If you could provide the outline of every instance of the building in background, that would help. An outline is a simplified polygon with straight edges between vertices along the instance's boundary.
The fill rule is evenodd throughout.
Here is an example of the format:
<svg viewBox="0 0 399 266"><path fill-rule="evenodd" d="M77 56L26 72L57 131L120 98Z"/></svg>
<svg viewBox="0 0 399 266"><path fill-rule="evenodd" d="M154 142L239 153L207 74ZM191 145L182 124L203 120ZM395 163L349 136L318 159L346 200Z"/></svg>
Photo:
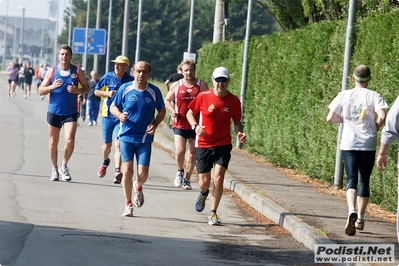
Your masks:
<svg viewBox="0 0 399 266"><path fill-rule="evenodd" d="M23 46L23 62L31 61L34 66L44 62L51 62L53 54L56 22L46 19L29 18L25 17L24 19ZM6 25L5 26L6 16L0 16L0 64L4 64L16 57L20 57L19 44L21 33L21 17L8 17L7 26L7 37L6 39L7 43L5 48L4 46L4 41ZM4 59L4 54L6 54L5 62Z"/></svg>

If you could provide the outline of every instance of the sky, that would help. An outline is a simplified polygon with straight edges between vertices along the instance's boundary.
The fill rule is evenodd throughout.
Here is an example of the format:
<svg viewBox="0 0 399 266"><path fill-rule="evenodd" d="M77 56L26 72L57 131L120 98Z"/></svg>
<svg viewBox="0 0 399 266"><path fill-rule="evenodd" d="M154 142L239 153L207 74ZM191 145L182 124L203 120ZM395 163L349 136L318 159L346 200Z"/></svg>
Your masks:
<svg viewBox="0 0 399 266"><path fill-rule="evenodd" d="M39 18L44 19L49 18L49 8L50 6L48 2L50 0L0 0L0 16L7 16L7 3L8 5L8 16L13 17L18 16L22 16L22 9L19 7L25 7L25 18ZM70 0L59 0L59 7L60 29L64 28L64 20L62 19L64 14L64 10L70 5Z"/></svg>

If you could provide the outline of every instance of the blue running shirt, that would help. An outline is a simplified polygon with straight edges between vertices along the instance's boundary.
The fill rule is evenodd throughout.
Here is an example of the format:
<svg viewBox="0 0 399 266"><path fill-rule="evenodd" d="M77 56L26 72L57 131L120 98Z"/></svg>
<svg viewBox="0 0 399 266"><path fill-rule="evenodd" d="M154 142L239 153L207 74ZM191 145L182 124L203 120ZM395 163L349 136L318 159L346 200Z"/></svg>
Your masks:
<svg viewBox="0 0 399 266"><path fill-rule="evenodd" d="M113 71L105 74L96 85L95 89L105 91L118 90L122 84L133 81L134 77L125 72L124 76L120 79ZM108 97L102 97L103 99L103 104L101 112L102 117L113 117L109 110L110 107L112 102L112 98Z"/></svg>
<svg viewBox="0 0 399 266"><path fill-rule="evenodd" d="M120 130L118 134L120 140L132 143L142 143L153 142L154 135L146 134L147 126L154 122L155 116L155 110L161 111L160 110L164 109L164 102L162 94L159 88L149 82L146 90L138 90L134 87L133 82L129 82L122 85L116 94L114 95L113 102L118 109L127 113L127 120L125 123L121 123Z"/></svg>
<svg viewBox="0 0 399 266"><path fill-rule="evenodd" d="M57 78L62 80L63 84L59 87L51 91L49 95L49 102L48 111L53 114L61 116L65 116L78 113L79 111L78 98L78 94L69 93L67 89L72 83L76 86L78 86L77 66L71 65L70 69L66 71L61 71L58 64L57 67L53 67L53 75L51 79L51 83L52 85ZM61 72L64 73L62 77Z"/></svg>

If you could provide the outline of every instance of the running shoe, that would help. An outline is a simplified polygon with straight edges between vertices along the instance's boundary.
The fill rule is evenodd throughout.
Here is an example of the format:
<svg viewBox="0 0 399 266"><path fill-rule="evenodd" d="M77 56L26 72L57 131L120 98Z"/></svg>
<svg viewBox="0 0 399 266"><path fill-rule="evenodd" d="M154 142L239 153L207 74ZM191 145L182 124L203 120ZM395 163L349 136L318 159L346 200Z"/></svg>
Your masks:
<svg viewBox="0 0 399 266"><path fill-rule="evenodd" d="M183 189L186 190L191 190L192 188L190 182L190 181L191 180L185 179L183 181Z"/></svg>
<svg viewBox="0 0 399 266"><path fill-rule="evenodd" d="M95 121L93 121L93 125L96 126L97 124L97 122Z"/></svg>
<svg viewBox="0 0 399 266"><path fill-rule="evenodd" d="M184 172L183 171L179 171L178 169L174 182L174 184L176 187L180 187L182 186L183 176Z"/></svg>
<svg viewBox="0 0 399 266"><path fill-rule="evenodd" d="M143 206L144 202L144 196L142 188L140 191L136 189L137 181L135 181L133 185L134 194L133 196L133 200L134 206L139 208Z"/></svg>
<svg viewBox="0 0 399 266"><path fill-rule="evenodd" d="M125 210L123 214L122 215L122 216L127 217L133 217L133 206L134 205L130 204L126 206L125 205Z"/></svg>
<svg viewBox="0 0 399 266"><path fill-rule="evenodd" d="M93 124L94 123L90 122L89 121L88 126L93 126Z"/></svg>
<svg viewBox="0 0 399 266"><path fill-rule="evenodd" d="M55 169L53 168L51 177L50 178L51 181L59 181L59 174L58 169Z"/></svg>
<svg viewBox="0 0 399 266"><path fill-rule="evenodd" d="M355 228L359 230L364 230L365 222L364 220L357 219L356 223L355 224Z"/></svg>
<svg viewBox="0 0 399 266"><path fill-rule="evenodd" d="M205 201L209 193L209 188L204 196L200 190L200 192L198 197L195 203L195 208L197 212L202 212L204 210L205 206Z"/></svg>
<svg viewBox="0 0 399 266"><path fill-rule="evenodd" d="M123 174L122 173L120 170L116 170L114 174L114 179L113 183L115 184L119 184L121 183Z"/></svg>
<svg viewBox="0 0 399 266"><path fill-rule="evenodd" d="M71 177L69 173L69 168L66 166L60 166L60 168L58 170L62 178L62 180L67 181L71 181Z"/></svg>
<svg viewBox="0 0 399 266"><path fill-rule="evenodd" d="M208 217L209 221L208 222L209 225L219 225L221 224L220 220L218 216L215 212L211 212Z"/></svg>
<svg viewBox="0 0 399 266"><path fill-rule="evenodd" d="M101 179L102 178L106 175L107 166L108 167L110 163L110 159L104 160L109 163L105 165L104 163L99 167L98 171L98 175Z"/></svg>
<svg viewBox="0 0 399 266"><path fill-rule="evenodd" d="M355 212L353 212L348 215L347 222L345 229L345 233L349 236L354 236L356 234L356 230L355 223L357 219L357 213Z"/></svg>

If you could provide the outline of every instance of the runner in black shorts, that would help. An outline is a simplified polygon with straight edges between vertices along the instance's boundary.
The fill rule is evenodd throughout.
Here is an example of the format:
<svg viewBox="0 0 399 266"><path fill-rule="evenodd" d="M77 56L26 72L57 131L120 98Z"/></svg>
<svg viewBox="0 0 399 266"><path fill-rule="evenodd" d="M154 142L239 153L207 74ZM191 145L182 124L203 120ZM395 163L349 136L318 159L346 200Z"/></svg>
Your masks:
<svg viewBox="0 0 399 266"><path fill-rule="evenodd" d="M50 125L58 128L62 128L63 124L69 122L74 122L78 120L79 115L78 113L70 115L65 116L61 116L47 112L47 121Z"/></svg>

